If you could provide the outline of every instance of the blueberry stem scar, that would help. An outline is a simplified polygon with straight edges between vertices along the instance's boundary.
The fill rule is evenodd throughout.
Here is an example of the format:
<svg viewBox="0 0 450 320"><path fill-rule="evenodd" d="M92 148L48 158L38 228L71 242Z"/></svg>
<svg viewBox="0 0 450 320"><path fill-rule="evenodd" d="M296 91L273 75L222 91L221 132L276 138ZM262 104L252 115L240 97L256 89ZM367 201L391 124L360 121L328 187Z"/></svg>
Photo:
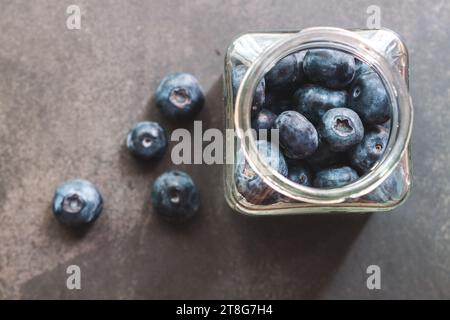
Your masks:
<svg viewBox="0 0 450 320"><path fill-rule="evenodd" d="M152 142L152 139L149 137L144 137L144 140L143 138L142 143L143 147L147 148L151 146Z"/></svg>
<svg viewBox="0 0 450 320"><path fill-rule="evenodd" d="M339 131L340 132L344 132L346 133L354 131L348 119L343 119L337 118L336 120L335 129Z"/></svg>
<svg viewBox="0 0 450 320"><path fill-rule="evenodd" d="M179 108L183 108L191 102L189 95L186 89L177 87L178 88L173 89L170 95L170 100L173 104Z"/></svg>
<svg viewBox="0 0 450 320"><path fill-rule="evenodd" d="M75 193L71 195L63 198L62 206L65 211L71 213L79 213L82 209L84 206L84 202L78 194Z"/></svg>
<svg viewBox="0 0 450 320"><path fill-rule="evenodd" d="M180 193L178 189L174 187L169 190L170 201L175 204L176 204L180 202Z"/></svg>

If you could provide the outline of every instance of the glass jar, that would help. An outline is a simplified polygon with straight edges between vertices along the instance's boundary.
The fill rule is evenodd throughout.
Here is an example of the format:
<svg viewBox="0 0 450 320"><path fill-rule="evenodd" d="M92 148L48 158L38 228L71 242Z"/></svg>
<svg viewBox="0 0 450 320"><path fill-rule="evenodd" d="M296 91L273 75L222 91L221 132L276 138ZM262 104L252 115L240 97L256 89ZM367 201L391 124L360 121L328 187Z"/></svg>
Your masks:
<svg viewBox="0 0 450 320"><path fill-rule="evenodd" d="M225 58L224 87L226 110L226 129L230 129L235 133L233 139L227 139L227 150L233 150L234 157L241 148L249 165L262 178L265 183L282 196L274 203L261 205L248 202L237 190L234 177L235 163L226 162L224 172L225 198L232 209L245 214L256 215L298 214L307 213L389 211L405 201L411 189L411 178L410 141L413 119L413 108L408 89L408 55L406 47L397 35L389 30L348 30L324 27L317 27L294 32L281 32L247 33L237 38L229 47ZM328 48L347 52L368 65L379 75L389 96L391 106L390 137L382 158L369 172L355 181L342 187L330 189L321 189L309 187L294 183L271 168L257 152L255 137L251 136L244 139L244 135L251 127L250 111L255 90L264 75L280 60L289 54L313 48ZM239 64L245 64L248 68L237 92L233 92L232 79L232 70Z"/></svg>

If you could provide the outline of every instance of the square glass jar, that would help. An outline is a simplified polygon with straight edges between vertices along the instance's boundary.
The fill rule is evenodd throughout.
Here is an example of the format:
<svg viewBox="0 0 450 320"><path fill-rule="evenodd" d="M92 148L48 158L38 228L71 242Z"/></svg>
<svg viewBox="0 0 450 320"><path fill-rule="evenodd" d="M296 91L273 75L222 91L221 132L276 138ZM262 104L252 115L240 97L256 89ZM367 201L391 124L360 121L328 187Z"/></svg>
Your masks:
<svg viewBox="0 0 450 320"><path fill-rule="evenodd" d="M301 31L271 32L259 32L243 34L233 41L226 52L224 72L225 127L236 133L232 139L227 139L227 150L233 150L234 160L239 149L243 150L246 158L252 169L274 190L283 195L277 202L269 204L254 204L249 202L237 190L234 176L235 168L235 161L225 163L224 176L225 198L232 209L241 213L253 215L306 214L311 213L388 211L400 205L406 200L411 188L411 176L410 141L413 119L413 109L408 90L408 53L405 45L395 32L386 29L374 30L349 30L319 27L306 29ZM294 184L267 166L257 152L254 138L247 139L241 134L250 128L250 109L256 86L265 74L279 60L292 53L312 48L330 48L347 52L366 63L378 73L388 91L391 105L390 138L384 155L371 171L353 183L343 187L332 189L318 189ZM232 80L232 70L239 64L249 67L237 93L233 91Z"/></svg>

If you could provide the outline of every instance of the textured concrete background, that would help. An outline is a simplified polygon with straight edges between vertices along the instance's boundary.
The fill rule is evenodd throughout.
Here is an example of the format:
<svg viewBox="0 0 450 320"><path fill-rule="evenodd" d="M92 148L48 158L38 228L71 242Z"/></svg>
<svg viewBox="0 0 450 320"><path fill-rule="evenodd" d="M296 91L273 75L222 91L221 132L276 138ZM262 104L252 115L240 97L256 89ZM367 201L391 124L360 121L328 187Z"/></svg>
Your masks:
<svg viewBox="0 0 450 320"><path fill-rule="evenodd" d="M354 298L450 298L450 175L449 112L450 84L450 1L214 1L206 0L184 1L58 1L0 0L0 298ZM125 152L123 144L127 130L137 121L151 119L161 121L169 131L175 127L160 117L150 99L160 79L170 71L193 72L203 84L208 102L200 117L206 127L223 127L221 81L224 53L231 40L241 32L252 30L296 29L321 25L355 28L366 26L366 9L371 3L382 8L382 26L398 31L409 47L411 63L411 90L415 106L415 125L413 137L414 190L406 204L390 214L290 217L254 219L233 213L224 201L220 166L185 166L181 168L193 175L203 196L203 208L199 219L185 227L173 227L156 219L149 205L150 185L156 176L171 166L169 152L162 162L149 165L136 161ZM52 216L50 205L55 186L72 177L88 178L99 187L106 201L103 214L88 231L74 233L58 224ZM70 31L65 28L66 6L77 3L82 9L82 30ZM382 290L375 292L366 289L366 266L377 263L382 269ZM82 291L67 291L65 268L73 263L82 268Z"/></svg>

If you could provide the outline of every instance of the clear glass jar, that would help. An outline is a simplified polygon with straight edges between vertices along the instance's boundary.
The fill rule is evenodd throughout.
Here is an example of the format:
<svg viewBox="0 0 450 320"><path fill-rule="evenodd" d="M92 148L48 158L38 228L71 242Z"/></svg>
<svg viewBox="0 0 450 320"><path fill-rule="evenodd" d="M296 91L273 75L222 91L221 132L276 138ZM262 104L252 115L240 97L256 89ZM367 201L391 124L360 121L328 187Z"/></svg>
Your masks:
<svg viewBox="0 0 450 320"><path fill-rule="evenodd" d="M228 141L227 150L234 150L234 156L240 148L252 169L274 190L284 196L278 202L266 205L258 205L248 202L237 190L234 178L235 163L226 163L224 173L225 197L231 208L241 213L253 215L266 215L341 212L370 212L391 210L405 201L411 189L411 178L410 141L413 119L413 108L408 89L408 55L406 47L397 35L389 30L348 30L324 27L320 27L291 32L246 33L237 38L229 47L225 58L224 87L226 110L226 128L234 130L236 136ZM277 172L261 159L257 151L254 137L244 138L242 134L251 128L251 119L250 112L255 88L267 72L280 60L289 54L313 48L331 48L349 53L370 66L381 78L390 98L391 105L390 136L388 144L381 159L370 172L350 184L335 189L321 189L309 187L294 183ZM244 64L249 68L237 92L233 92L232 81L232 70L238 64Z"/></svg>

